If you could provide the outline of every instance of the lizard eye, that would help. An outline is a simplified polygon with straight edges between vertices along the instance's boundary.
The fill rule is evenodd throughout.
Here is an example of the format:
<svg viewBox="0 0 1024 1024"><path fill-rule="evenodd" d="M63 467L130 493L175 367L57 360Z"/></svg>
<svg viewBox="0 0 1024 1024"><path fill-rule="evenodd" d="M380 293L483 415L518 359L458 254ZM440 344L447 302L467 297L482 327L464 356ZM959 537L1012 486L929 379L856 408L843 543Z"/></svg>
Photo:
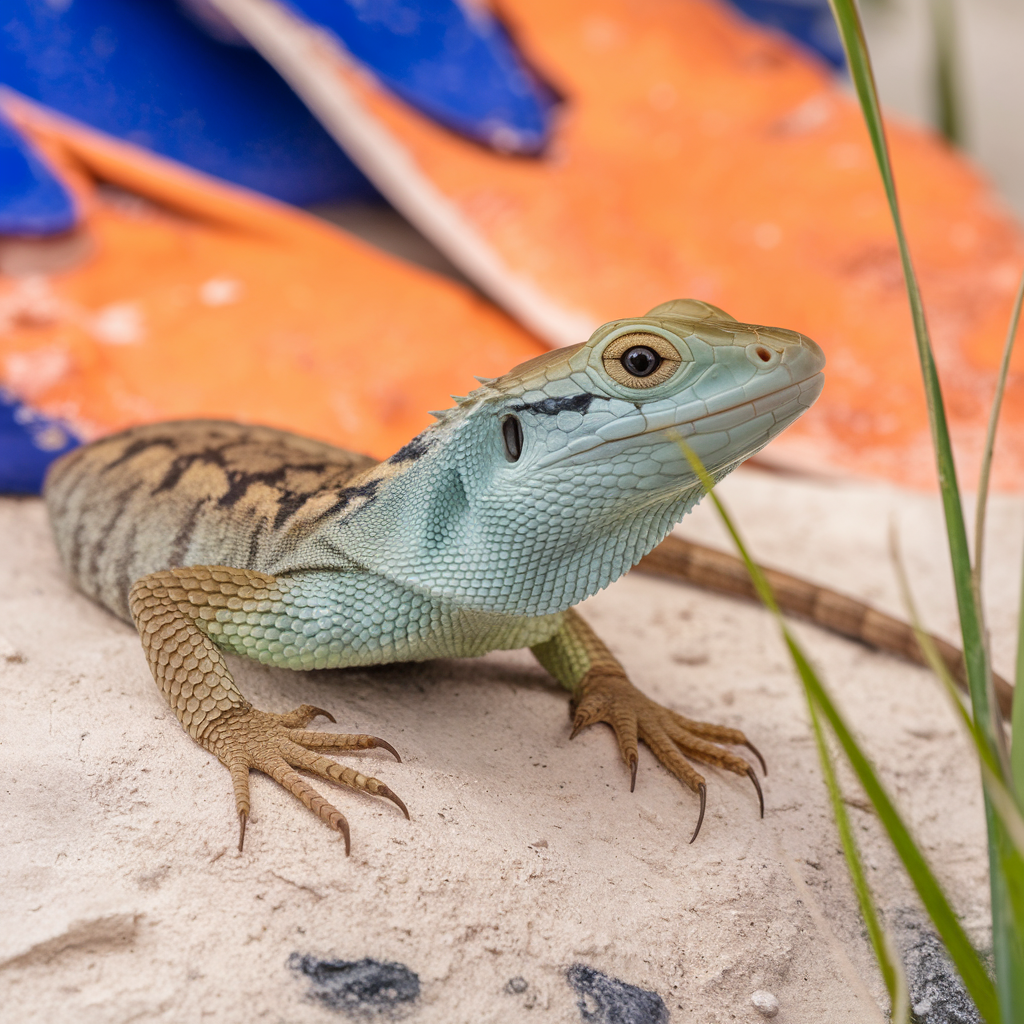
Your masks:
<svg viewBox="0 0 1024 1024"><path fill-rule="evenodd" d="M511 462L517 462L521 455L523 446L523 433L521 424L518 418L512 414L502 420L501 427L506 457Z"/></svg>
<svg viewBox="0 0 1024 1024"><path fill-rule="evenodd" d="M601 356L604 371L615 383L633 389L643 390L655 387L669 380L682 365L683 357L676 347L660 336L649 332L639 330L615 337L604 349Z"/></svg>
<svg viewBox="0 0 1024 1024"><path fill-rule="evenodd" d="M662 359L654 350L646 346L634 346L623 354L620 361L624 369L634 377L642 378L650 375L660 366Z"/></svg>

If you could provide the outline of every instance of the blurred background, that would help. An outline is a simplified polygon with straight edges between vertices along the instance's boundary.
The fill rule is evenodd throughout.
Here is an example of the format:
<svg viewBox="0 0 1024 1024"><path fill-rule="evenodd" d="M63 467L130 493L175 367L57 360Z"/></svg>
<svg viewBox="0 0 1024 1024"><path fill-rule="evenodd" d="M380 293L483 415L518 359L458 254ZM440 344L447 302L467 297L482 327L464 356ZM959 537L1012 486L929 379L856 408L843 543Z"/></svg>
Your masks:
<svg viewBox="0 0 1024 1024"><path fill-rule="evenodd" d="M0 0L0 490L36 492L48 462L72 445L134 423L179 416L224 416L305 431L383 457L429 423L426 413L472 385L470 374L495 375L550 346L582 342L597 325L688 294L718 304L739 319L798 329L820 341L829 357L828 386L820 405L765 454L764 461L792 471L884 478L920 488L934 485L926 421L892 230L826 0L666 0L488 4L447 0L293 0ZM893 146L897 176L965 474L976 468L1005 323L1024 261L1023 212L1024 10L1011 0L863 0L863 14ZM1024 479L1024 380L1015 365L1010 382L995 486L1018 490Z"/></svg>
<svg viewBox="0 0 1024 1024"><path fill-rule="evenodd" d="M943 34L947 35L959 144L981 165L1018 216L1024 215L1024 77L1024 8L1011 0L869 0L863 6L865 29L873 56L878 86L888 111L942 129L943 87L939 68Z"/></svg>

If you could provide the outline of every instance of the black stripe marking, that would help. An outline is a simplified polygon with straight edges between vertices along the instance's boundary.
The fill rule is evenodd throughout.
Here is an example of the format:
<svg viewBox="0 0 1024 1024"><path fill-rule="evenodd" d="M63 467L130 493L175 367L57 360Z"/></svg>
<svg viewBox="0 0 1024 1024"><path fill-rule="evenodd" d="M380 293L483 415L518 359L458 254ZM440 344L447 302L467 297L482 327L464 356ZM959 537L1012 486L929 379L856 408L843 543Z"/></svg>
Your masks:
<svg viewBox="0 0 1024 1024"><path fill-rule="evenodd" d="M345 488L337 492L336 500L332 505L309 521L310 525L318 523L344 509L356 498L366 498L368 503L372 501L381 482L380 480L371 480L357 487ZM294 514L298 512L310 498L319 497L324 493L323 488L314 491L301 493L285 491L278 502L278 510L272 525L273 529L277 530Z"/></svg>
<svg viewBox="0 0 1024 1024"><path fill-rule="evenodd" d="M396 464L409 461L414 461L418 459L429 450L433 442L422 434L410 441L387 460L389 463Z"/></svg>
<svg viewBox="0 0 1024 1024"><path fill-rule="evenodd" d="M188 470L197 463L225 468L227 464L224 454L225 446L219 449L207 447L201 451L180 455L172 460L163 478L151 492L152 496L174 489Z"/></svg>
<svg viewBox="0 0 1024 1024"><path fill-rule="evenodd" d="M204 498L195 502L185 518L172 543L168 558L168 568L182 567L186 564L183 560L189 546L198 521L199 514L206 504L208 499Z"/></svg>
<svg viewBox="0 0 1024 1024"><path fill-rule="evenodd" d="M114 595L116 599L113 606L117 608L121 614L127 614L128 621L132 621L128 604L128 598L131 587L135 581L130 573L131 566L136 550L137 526L133 521L129 527L128 534L124 541L122 550L119 554L113 567Z"/></svg>
<svg viewBox="0 0 1024 1024"><path fill-rule="evenodd" d="M217 502L218 506L224 508L232 508L245 496L251 485L258 483L278 489L290 470L312 469L316 472L322 472L323 464L314 466L281 466L271 471L249 472L238 470L227 470L225 474L229 485L228 489ZM292 493L284 490L286 496Z"/></svg>
<svg viewBox="0 0 1024 1024"><path fill-rule="evenodd" d="M576 412L586 414L595 396L587 393L581 393L576 395L557 398L548 398L532 403L524 403L510 408L512 412L535 412L545 415L554 416L563 411Z"/></svg>
<svg viewBox="0 0 1024 1024"><path fill-rule="evenodd" d="M315 518L313 522L318 523L343 510L356 498L366 498L363 508L372 502L382 481L375 479L356 487L346 488L340 491L334 504Z"/></svg>
<svg viewBox="0 0 1024 1024"><path fill-rule="evenodd" d="M266 524L266 517L262 516L252 525L249 541L248 556L246 567L251 568L255 567L258 554L260 537Z"/></svg>
<svg viewBox="0 0 1024 1024"><path fill-rule="evenodd" d="M101 573L100 561L105 552L107 542L127 510L132 498L141 485L143 481L136 481L118 494L114 500L107 519L97 537L92 540L89 560L88 575L79 568L80 575L98 583Z"/></svg>
<svg viewBox="0 0 1024 1024"><path fill-rule="evenodd" d="M273 529L279 529L289 517L298 511L313 496L323 492L317 491L303 493L284 491L278 501L278 508L273 523Z"/></svg>
<svg viewBox="0 0 1024 1024"><path fill-rule="evenodd" d="M126 462L135 456L153 447L166 447L173 450L178 446L174 438L166 436L156 436L158 437L138 439L129 444L117 458L103 467L100 473L104 474Z"/></svg>

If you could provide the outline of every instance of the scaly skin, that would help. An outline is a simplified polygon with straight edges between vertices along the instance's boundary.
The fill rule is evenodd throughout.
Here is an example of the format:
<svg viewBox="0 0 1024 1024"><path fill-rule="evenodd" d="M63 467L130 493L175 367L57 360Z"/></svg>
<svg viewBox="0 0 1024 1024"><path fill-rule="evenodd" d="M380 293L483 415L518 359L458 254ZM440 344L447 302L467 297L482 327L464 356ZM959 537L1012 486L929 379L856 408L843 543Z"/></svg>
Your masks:
<svg viewBox="0 0 1024 1024"><path fill-rule="evenodd" d="M741 732L687 719L646 699L572 607L619 577L655 546L703 494L677 442L683 436L718 479L759 449L810 406L821 391L823 355L812 341L792 332L739 324L719 309L693 300L676 300L637 318L604 325L584 344L543 355L484 385L437 418L438 422L383 463L268 428L204 421L145 425L65 455L51 470L45 492L61 556L80 589L137 626L159 689L192 737L219 757L231 772L242 831L249 812L248 771L254 767L274 777L349 841L345 818L297 776L302 771L401 802L384 784L326 759L318 751L387 746L381 739L305 731L319 710L305 706L286 716L268 715L250 706L224 664L222 649L295 670L478 655L490 650L529 647L574 698L576 731L597 720L610 723L634 777L641 739L674 775L705 799L705 782L689 760L756 777L747 762L720 745L748 743Z"/></svg>

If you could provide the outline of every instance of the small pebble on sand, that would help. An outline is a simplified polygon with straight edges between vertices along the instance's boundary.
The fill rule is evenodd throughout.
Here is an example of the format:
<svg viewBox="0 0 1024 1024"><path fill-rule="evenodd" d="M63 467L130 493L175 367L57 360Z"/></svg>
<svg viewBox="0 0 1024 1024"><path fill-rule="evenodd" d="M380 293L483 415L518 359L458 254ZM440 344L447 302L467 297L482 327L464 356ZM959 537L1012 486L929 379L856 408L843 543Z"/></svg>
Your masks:
<svg viewBox="0 0 1024 1024"><path fill-rule="evenodd" d="M751 996L751 1003L758 1012L766 1018L773 1018L778 1014L779 1008L779 1003L777 998L770 992L763 990L757 990Z"/></svg>

